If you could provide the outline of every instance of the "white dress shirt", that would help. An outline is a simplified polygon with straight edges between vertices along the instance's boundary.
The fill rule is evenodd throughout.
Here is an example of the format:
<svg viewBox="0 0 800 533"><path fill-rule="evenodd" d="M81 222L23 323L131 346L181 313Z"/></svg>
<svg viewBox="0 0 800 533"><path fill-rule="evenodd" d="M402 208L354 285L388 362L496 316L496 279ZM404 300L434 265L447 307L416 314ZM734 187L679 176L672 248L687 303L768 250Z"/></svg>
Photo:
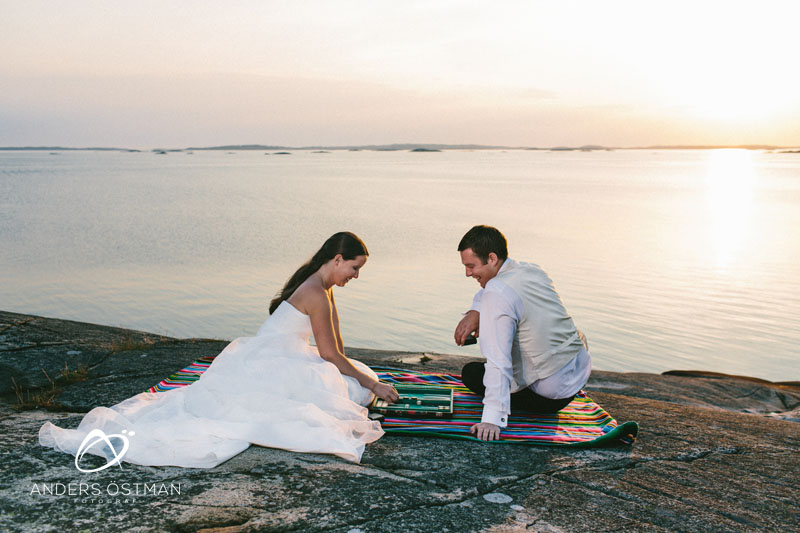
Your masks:
<svg viewBox="0 0 800 533"><path fill-rule="evenodd" d="M484 381L486 389L483 401L484 407L481 421L493 424L499 427L506 427L510 408L510 386L513 376L511 350L517 327L523 313L523 304L516 292L503 282L493 278L487 282L485 287L475 294L470 310L475 310L480 312L479 333L480 349L486 359ZM591 357L585 347L575 357L553 375L536 381L529 387L536 393L544 397L554 399L567 398L577 393L586 383L591 372ZM507 267L508 262L504 262L500 272Z"/></svg>

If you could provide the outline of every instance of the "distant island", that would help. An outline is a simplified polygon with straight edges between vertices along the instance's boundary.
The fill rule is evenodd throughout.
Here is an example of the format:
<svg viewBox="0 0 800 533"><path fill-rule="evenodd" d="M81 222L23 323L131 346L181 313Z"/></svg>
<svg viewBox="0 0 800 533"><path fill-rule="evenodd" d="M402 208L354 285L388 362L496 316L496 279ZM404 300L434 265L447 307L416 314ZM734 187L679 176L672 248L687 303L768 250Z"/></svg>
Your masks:
<svg viewBox="0 0 800 533"><path fill-rule="evenodd" d="M240 151L249 150L279 150L283 151L294 150L304 150L321 151L340 150L391 151L425 151L505 149L525 149L521 147L516 147L470 144L422 144L404 143L402 144L372 145L357 145L303 146L299 147L268 145L229 145L205 147L190 147L185 150L236 150Z"/></svg>
<svg viewBox="0 0 800 533"><path fill-rule="evenodd" d="M252 144L178 148L156 148L149 150L109 147L83 147L37 146L0 147L0 151L46 151L52 153L66 151L88 151L149 152L160 154L201 151L223 151L228 152L257 150L276 153L286 153L290 151L311 151L315 153L326 153L330 151L399 151L422 152L440 152L446 150L522 150L563 152L580 151L585 152L623 150L693 150L738 149L777 151L781 153L800 153L799 146L747 145L663 145L624 147L615 147L596 145L541 147L511 146L471 144L430 144L398 143L396 144L374 145L289 146Z"/></svg>

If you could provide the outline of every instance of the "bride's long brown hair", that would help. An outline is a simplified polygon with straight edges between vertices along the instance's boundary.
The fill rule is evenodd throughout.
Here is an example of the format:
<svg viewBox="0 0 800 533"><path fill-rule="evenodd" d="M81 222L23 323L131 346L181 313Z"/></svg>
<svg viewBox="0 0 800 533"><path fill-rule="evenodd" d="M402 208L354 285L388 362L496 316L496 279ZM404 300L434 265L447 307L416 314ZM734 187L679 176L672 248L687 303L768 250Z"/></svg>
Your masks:
<svg viewBox="0 0 800 533"><path fill-rule="evenodd" d="M344 260L351 260L361 255L368 256L369 254L366 246L362 240L351 232L338 232L327 239L320 249L314 254L310 260L300 267L289 279L282 289L270 303L269 311L271 315L282 302L290 297L301 284L305 281L323 265L340 253Z"/></svg>

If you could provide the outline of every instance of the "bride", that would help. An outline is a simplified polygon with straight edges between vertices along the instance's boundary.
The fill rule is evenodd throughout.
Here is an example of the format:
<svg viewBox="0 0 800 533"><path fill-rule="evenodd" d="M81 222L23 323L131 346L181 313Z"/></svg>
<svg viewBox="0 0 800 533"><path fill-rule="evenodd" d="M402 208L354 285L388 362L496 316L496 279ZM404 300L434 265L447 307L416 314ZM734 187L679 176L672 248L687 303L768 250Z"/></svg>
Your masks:
<svg viewBox="0 0 800 533"><path fill-rule="evenodd" d="M99 406L86 414L76 430L62 429L47 421L39 432L39 444L77 455L86 436L97 428L107 435L125 435L130 444L122 459L130 463L153 466L166 465L202 468L215 467L254 444L300 452L330 453L354 462L360 461L365 445L384 435L379 423L368 419L366 406L376 396L391 402L398 400L397 391L389 384L380 382L376 374L364 364L345 356L333 286L344 287L352 278L357 278L368 257L367 247L356 235L342 231L330 237L308 262L296 271L270 305L270 316L255 336L236 339L225 348L197 381L189 386L158 393L141 393L109 408ZM113 459L120 450L109 450L107 440L104 446L90 447L86 452ZM317 346L308 344L312 332Z"/></svg>

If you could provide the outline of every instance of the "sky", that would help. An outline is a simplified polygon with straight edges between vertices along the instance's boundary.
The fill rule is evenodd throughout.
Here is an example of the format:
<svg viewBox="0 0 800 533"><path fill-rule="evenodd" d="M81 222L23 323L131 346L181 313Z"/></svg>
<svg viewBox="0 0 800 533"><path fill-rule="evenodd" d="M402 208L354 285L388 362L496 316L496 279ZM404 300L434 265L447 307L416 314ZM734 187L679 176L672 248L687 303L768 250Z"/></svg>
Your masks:
<svg viewBox="0 0 800 533"><path fill-rule="evenodd" d="M111 146L139 148L256 144L293 146L429 143L551 147L596 144L618 147L664 145L800 145L799 3L794 0L746 2L411 1L149 1L0 1L0 146Z"/></svg>

